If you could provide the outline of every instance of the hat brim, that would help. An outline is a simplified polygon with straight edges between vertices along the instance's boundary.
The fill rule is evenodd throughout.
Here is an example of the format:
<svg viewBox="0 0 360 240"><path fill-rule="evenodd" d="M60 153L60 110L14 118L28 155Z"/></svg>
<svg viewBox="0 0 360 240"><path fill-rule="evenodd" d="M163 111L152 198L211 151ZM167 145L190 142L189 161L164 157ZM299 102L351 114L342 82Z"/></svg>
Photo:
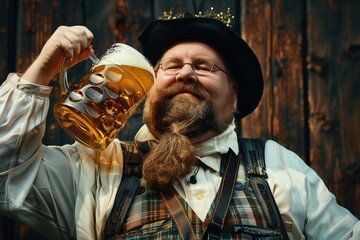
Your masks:
<svg viewBox="0 0 360 240"><path fill-rule="evenodd" d="M154 65L160 59L164 52L178 42L191 41L202 42L209 45L217 51L228 68L232 77L238 83L238 99L237 110L239 113L238 117L242 118L252 112L258 105L262 96L263 90L263 78L261 68L258 59L252 50L244 40L234 31L218 20L207 18L189 17L191 18L180 18L169 20L156 20L149 24L139 38L144 56Z"/></svg>

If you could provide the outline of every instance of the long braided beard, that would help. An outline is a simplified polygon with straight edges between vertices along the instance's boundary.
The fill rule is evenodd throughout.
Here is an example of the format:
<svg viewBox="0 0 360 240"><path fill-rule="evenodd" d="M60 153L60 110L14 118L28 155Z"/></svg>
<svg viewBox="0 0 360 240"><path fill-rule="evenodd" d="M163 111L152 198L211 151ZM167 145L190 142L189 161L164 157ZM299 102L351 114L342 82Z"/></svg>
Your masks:
<svg viewBox="0 0 360 240"><path fill-rule="evenodd" d="M193 81L184 82L180 81L175 83L171 86L158 93L154 94L150 92L145 104L143 121L147 125L151 132L156 132L159 136L159 141L151 150L144 160L142 172L144 179L153 186L159 188L166 188L174 181L189 174L196 161L196 157L195 148L189 139L200 135L210 130L220 132L226 129L229 123L219 123L216 119L209 93ZM177 95L177 93L192 93L191 98L187 95Z"/></svg>

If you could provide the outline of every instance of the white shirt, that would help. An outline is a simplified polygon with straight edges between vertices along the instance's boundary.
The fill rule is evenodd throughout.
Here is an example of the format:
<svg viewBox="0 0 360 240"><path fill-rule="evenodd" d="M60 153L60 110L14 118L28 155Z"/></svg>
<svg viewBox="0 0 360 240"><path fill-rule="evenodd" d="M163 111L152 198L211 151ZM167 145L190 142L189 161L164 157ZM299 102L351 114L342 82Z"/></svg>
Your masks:
<svg viewBox="0 0 360 240"><path fill-rule="evenodd" d="M93 151L77 143L63 146L45 146L40 143L45 130L45 122L49 106L50 87L32 84L12 74L0 89L0 211L26 223L50 239L68 239L75 236L79 239L100 239L122 177L122 154L119 140L115 140L100 156L96 156ZM295 154L273 141L267 141L265 148L265 157L269 184L291 239L360 239L360 222L348 211L337 204L334 195L330 193L316 173L310 168ZM231 125L225 132L196 146L199 158L203 163L209 166L210 170L201 170L197 175L198 184L189 185L185 178L174 184L175 188L189 203L199 217L203 219L215 195L221 180L217 173L220 165L220 154L227 152L230 148L237 153L236 136ZM151 139L151 134L144 127L136 137L141 140ZM240 165L238 181L245 181L244 167Z"/></svg>

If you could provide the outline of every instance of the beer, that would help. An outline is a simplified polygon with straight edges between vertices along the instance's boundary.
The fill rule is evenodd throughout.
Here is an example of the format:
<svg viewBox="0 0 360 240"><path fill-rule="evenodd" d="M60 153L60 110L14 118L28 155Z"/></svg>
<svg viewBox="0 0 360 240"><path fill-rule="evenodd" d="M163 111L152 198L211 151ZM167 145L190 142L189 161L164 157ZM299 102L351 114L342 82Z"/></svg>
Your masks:
<svg viewBox="0 0 360 240"><path fill-rule="evenodd" d="M59 103L55 104L54 113L57 119L69 135L83 144L91 148L103 150L106 148L124 126L127 120L133 113L153 84L153 77L152 73L144 69L132 66L111 65L99 65L90 70L79 83L75 85L71 92L64 95Z"/></svg>
<svg viewBox="0 0 360 240"><path fill-rule="evenodd" d="M61 97L54 107L54 113L56 118L59 123L71 137L88 147L95 149L104 150L113 140L124 126L128 118L132 115L136 108L141 102L153 84L155 76L153 68L147 59L139 52L135 49L125 44L117 43L111 46L100 59L94 58L95 62L90 70L76 85L69 90L66 71L63 67L60 76Z"/></svg>

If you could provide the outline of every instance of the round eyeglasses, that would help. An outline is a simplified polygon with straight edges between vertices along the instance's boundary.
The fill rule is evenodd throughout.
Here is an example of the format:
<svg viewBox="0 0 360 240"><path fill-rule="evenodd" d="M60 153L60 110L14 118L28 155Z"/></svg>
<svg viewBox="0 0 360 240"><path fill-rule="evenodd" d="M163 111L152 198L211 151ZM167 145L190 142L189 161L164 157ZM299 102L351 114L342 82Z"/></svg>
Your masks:
<svg viewBox="0 0 360 240"><path fill-rule="evenodd" d="M226 71L210 61L205 59L197 59L195 60L191 63L186 63L181 60L177 58L164 58L159 65L159 68L163 70L166 75L177 75L186 64L190 65L197 75L206 75L220 70L226 74L228 73Z"/></svg>

